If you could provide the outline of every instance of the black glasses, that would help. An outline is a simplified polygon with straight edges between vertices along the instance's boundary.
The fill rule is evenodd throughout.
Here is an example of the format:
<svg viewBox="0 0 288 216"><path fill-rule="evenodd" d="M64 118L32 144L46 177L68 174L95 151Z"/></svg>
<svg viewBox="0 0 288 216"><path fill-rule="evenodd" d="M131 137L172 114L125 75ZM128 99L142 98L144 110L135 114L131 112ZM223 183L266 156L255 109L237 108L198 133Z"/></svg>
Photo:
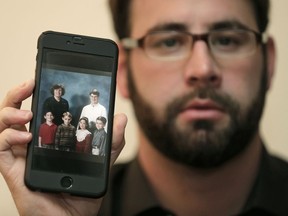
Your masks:
<svg viewBox="0 0 288 216"><path fill-rule="evenodd" d="M221 30L214 30L204 34L194 34L182 31L160 31L152 32L139 39L125 38L121 40L124 47L129 50L134 48L141 47L149 58L158 60L167 61L179 60L187 57L190 53L194 43L200 40L205 41L214 57L216 58L231 59L235 59L248 56L253 54L260 43L266 43L267 39L266 33L261 34L252 30L246 29L225 29Z"/></svg>

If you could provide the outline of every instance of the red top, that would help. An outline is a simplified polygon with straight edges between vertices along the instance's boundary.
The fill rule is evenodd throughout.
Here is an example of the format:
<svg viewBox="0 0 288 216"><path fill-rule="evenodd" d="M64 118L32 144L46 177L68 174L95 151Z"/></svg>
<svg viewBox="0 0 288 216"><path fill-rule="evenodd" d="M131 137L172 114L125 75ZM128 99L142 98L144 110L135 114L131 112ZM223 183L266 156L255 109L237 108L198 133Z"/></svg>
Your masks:
<svg viewBox="0 0 288 216"><path fill-rule="evenodd" d="M49 125L46 123L44 123L40 125L39 132L39 137L41 137L41 144L47 144L45 145L49 144L47 145L51 144L54 144L56 129L57 131L57 125L53 123L51 124L53 125Z"/></svg>

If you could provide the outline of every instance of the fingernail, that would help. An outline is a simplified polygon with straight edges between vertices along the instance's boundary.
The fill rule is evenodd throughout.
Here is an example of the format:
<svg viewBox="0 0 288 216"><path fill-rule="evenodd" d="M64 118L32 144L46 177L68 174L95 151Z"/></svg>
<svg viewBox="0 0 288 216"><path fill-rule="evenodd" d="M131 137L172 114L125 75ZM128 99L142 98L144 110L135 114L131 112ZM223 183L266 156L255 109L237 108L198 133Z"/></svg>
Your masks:
<svg viewBox="0 0 288 216"><path fill-rule="evenodd" d="M25 131L20 131L22 132L18 134L22 136L22 138L26 139L30 139L32 135L30 132L25 132L27 131L23 132Z"/></svg>
<svg viewBox="0 0 288 216"><path fill-rule="evenodd" d="M33 114L32 111L28 110L27 110L25 114L27 118L32 118Z"/></svg>

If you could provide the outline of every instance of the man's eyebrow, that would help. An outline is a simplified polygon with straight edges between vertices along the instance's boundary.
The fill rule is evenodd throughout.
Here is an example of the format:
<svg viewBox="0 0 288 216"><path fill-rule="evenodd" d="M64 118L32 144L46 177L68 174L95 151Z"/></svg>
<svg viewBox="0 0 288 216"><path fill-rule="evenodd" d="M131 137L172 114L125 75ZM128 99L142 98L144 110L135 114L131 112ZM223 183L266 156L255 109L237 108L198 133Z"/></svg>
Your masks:
<svg viewBox="0 0 288 216"><path fill-rule="evenodd" d="M230 29L243 29L245 30L250 29L249 27L243 24L238 21L234 20L225 20L227 21L222 21L211 24L210 28L209 29L209 30L213 30Z"/></svg>
<svg viewBox="0 0 288 216"><path fill-rule="evenodd" d="M165 24L161 24L153 27L148 30L148 33L159 31L187 31L188 29L188 27L182 23L163 23Z"/></svg>
<svg viewBox="0 0 288 216"><path fill-rule="evenodd" d="M223 20L225 21L214 22L216 23L211 23L209 26L208 31L214 30L229 29L250 29L247 25L243 24L240 22L236 20ZM176 23L170 22L169 23L165 23L159 24L149 29L147 32L148 33L159 31L189 31L189 27L186 25L182 23L180 23L174 22Z"/></svg>

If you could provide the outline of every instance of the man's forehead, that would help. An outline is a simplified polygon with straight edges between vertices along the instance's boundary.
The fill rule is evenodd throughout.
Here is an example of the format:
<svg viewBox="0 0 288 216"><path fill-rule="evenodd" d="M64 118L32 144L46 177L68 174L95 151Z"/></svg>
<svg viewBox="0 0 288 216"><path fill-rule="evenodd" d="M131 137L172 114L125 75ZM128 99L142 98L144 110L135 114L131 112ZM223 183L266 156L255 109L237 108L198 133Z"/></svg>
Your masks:
<svg viewBox="0 0 288 216"><path fill-rule="evenodd" d="M257 30L256 22L252 7L248 0L205 0L144 0L133 0L131 11L131 28L133 37L138 37L152 30L151 29L166 25L170 23L176 23L180 24L189 31L206 31L212 28L218 23L223 23L232 21L237 22L252 29Z"/></svg>

